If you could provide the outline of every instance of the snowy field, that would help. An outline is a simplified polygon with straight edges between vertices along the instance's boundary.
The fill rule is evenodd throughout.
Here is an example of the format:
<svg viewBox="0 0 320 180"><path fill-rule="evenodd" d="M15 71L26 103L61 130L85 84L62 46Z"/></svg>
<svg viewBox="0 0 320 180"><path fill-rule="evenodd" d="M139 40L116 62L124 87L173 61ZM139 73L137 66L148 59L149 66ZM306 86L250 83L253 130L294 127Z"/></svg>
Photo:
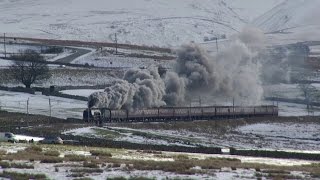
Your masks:
<svg viewBox="0 0 320 180"><path fill-rule="evenodd" d="M275 97L293 99L304 99L303 93L301 87L299 87L299 84L284 84L280 83L282 84L277 84L267 85L263 86L264 92L264 96L267 97ZM312 83L311 85L310 83L310 89L313 89L317 91L320 91L320 84L316 83Z"/></svg>
<svg viewBox="0 0 320 180"><path fill-rule="evenodd" d="M245 134L253 134L265 137L280 137L290 139L307 139L317 141L315 140L320 139L320 124L318 123L303 123L299 124L295 123L261 123L257 124L249 125L238 128L238 131Z"/></svg>
<svg viewBox="0 0 320 180"><path fill-rule="evenodd" d="M264 91L264 96L267 97L275 97L284 98L299 99L303 98L303 95L301 90L298 85L299 84L275 84L271 85L267 85L263 87Z"/></svg>
<svg viewBox="0 0 320 180"><path fill-rule="evenodd" d="M13 61L2 59L0 57L0 68L9 68L7 67L13 65Z"/></svg>
<svg viewBox="0 0 320 180"><path fill-rule="evenodd" d="M60 93L72 95L78 96L87 97L93 93L96 92L102 92L105 90L103 89L77 89L73 90L64 90L60 91Z"/></svg>
<svg viewBox="0 0 320 180"><path fill-rule="evenodd" d="M121 68L146 68L150 66L156 66L161 65L164 67L172 67L173 62L168 60L164 60L160 61L161 60L155 60L148 58L142 58L128 57L116 55L98 56L92 55L94 56L87 56L78 58L71 63L78 64L84 64L88 63L89 65L93 65L96 67L100 67Z"/></svg>
<svg viewBox="0 0 320 180"><path fill-rule="evenodd" d="M75 68L69 68L71 67L65 68L58 67L55 65L50 66L52 70L51 73L52 74L51 78L45 81L41 82L37 82L33 85L39 87L45 87L47 88L53 85L56 86L96 86L97 84L102 85L112 82L117 74L117 72L113 73L112 69L109 71L98 69ZM7 78L5 74L0 74L0 78L1 80L0 85L10 87L23 86L23 84L17 82ZM4 73L8 72L4 70L3 70ZM11 62L5 62L8 63L7 66ZM2 62L0 59L0 63Z"/></svg>
<svg viewBox="0 0 320 180"><path fill-rule="evenodd" d="M195 132L191 130L181 128L177 130L170 130L165 128L166 126L161 123L155 123L144 126L141 124L137 124L131 125L136 128L130 128L130 124L119 125L115 124L109 125L103 128L93 127L87 127L69 130L63 133L94 138L100 138L112 140L143 144L171 145L188 146L203 146L227 148L227 149L231 147L245 149L263 149L280 150L292 152L319 153L320 146L318 142L320 138L320 124L316 122L290 121L282 122L281 121L273 122L271 117L269 122L260 122L240 125L234 128L231 125L226 127L227 130L222 132L217 131L218 129L211 133L207 128L203 128L203 132Z"/></svg>
<svg viewBox="0 0 320 180"><path fill-rule="evenodd" d="M289 177L303 179L310 179L311 177L308 166L319 161L313 161L266 158L253 157L207 154L190 153L168 152L157 152L161 154L148 153L141 151L118 149L103 148L81 147L46 145L40 146L44 152L53 151L59 152L59 157L62 158L66 155L77 155L87 159L94 158L98 160L103 157L97 158L90 153L91 149L106 152L111 152L112 158L122 163L118 166L114 166L114 163L108 162L102 162L107 165L100 165L96 168L91 168L91 170L101 170L97 172L88 171L83 176L98 180L113 177L146 177L158 180L167 179L214 179L218 180L233 179L256 179L259 175L263 177L268 177L269 172L273 169L279 169L280 173L285 173ZM35 167L30 169L16 168L1 168L0 173L4 171L24 173L40 174L44 174L53 179L70 180L75 178L71 176L82 169L89 169L83 167L83 162L71 162L66 160L62 163L45 163L37 161L19 160L11 160L10 163L18 163L31 165ZM191 167L191 170L202 173L179 173L179 171L149 170L132 169L130 166L136 166L137 161L153 164L156 162L167 163L167 167L180 160L176 158L180 156L187 158L197 164L196 162L209 160L216 161L222 161L225 165L220 165L207 168L199 166ZM30 145L22 144L9 144L1 143L1 149L11 153L17 153L22 152ZM241 168L243 167L232 168L232 161L237 164L246 163L251 168ZM300 167L305 166L304 171L296 170L292 170L292 166ZM289 166L290 171L282 171L283 166ZM28 152L31 154L39 152ZM270 165L268 168L263 165ZM263 168L257 168L261 166Z"/></svg>
<svg viewBox="0 0 320 180"><path fill-rule="evenodd" d="M318 30L320 26L320 21L313 17L319 16L318 8L320 5L320 1L316 0L286 0L281 3L253 21L253 24L266 32L271 33L269 37L273 44L284 44L300 42L307 41L315 41L320 40L320 34Z"/></svg>
<svg viewBox="0 0 320 180"><path fill-rule="evenodd" d="M126 0L96 0L90 1L80 0L63 0L55 1L45 0L39 1L35 0L25 1L20 0L16 1L0 1L0 7L1 17L0 24L2 32L7 32L9 36L39 37L57 39L72 39L104 41L114 42L114 34L118 33L118 42L122 43L156 45L164 46L171 45L178 45L192 41L199 42L203 42L204 37L214 37L232 34L240 30L249 22L283 1L283 0L258 1L256 0L206 0L202 1L186 0L155 0L151 1L141 0L130 1Z"/></svg>
<svg viewBox="0 0 320 180"><path fill-rule="evenodd" d="M17 54L25 51L26 50L33 50L41 54L42 57L43 55L44 60L48 61L52 61L52 62L57 60L68 56L74 53L74 52L72 49L68 48L63 48L63 52L61 53L55 54L57 53L41 53L49 47L47 46L34 45L30 44L28 45L26 44L6 44L6 52L8 57L12 54ZM4 52L4 48L3 43L0 43L0 56L3 57L5 56ZM0 63L1 66L3 64L1 63Z"/></svg>
<svg viewBox="0 0 320 180"><path fill-rule="evenodd" d="M5 91L0 91L0 103L1 109L6 110L12 112L16 112L27 113L27 107L30 114L37 114L49 116L50 114L49 98L51 102L51 116L61 118L82 118L82 112L85 107L86 109L86 102L84 101L75 100L50 96L38 95L34 95L26 93L22 93Z"/></svg>
<svg viewBox="0 0 320 180"><path fill-rule="evenodd" d="M320 55L320 45L315 45L317 46L309 46L310 50L310 52L311 54Z"/></svg>

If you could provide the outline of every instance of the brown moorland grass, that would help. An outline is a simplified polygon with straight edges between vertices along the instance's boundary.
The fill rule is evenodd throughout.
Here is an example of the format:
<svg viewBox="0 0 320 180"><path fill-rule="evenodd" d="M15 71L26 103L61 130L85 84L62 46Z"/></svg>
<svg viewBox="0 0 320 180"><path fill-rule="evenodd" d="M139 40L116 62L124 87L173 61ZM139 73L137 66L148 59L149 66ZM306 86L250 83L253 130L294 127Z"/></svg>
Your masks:
<svg viewBox="0 0 320 180"><path fill-rule="evenodd" d="M34 166L32 164L22 163L17 163L4 161L0 161L0 164L1 168L5 169L6 168L10 168L25 169L34 169Z"/></svg>
<svg viewBox="0 0 320 180"><path fill-rule="evenodd" d="M256 169L262 171L268 170L272 173L275 169L279 172L283 172L298 171L313 173L317 175L316 173L320 172L320 166L315 165L301 166L276 166L263 164L253 163L242 163L239 159L221 158L210 158L202 160L196 159L176 159L172 163L171 161L167 162L148 161L138 160L115 159L115 158L103 157L96 161L101 164L106 163L133 165L127 170L160 170L168 172L173 172L181 174L187 174L202 173L200 172L192 170L192 168L197 166L201 167L201 169L205 170L216 169L220 169L224 167L229 167L235 169Z"/></svg>
<svg viewBox="0 0 320 180"><path fill-rule="evenodd" d="M16 172L2 171L4 172L0 173L0 177L2 177L14 180L25 180L29 179L38 180L43 180L48 179L46 175L44 174L37 174L21 173Z"/></svg>
<svg viewBox="0 0 320 180"><path fill-rule="evenodd" d="M283 176L289 172L294 171L299 171L311 173L315 177L319 176L320 169L320 165L316 163L310 165L298 166L276 166L261 164L245 163L241 163L240 159L222 158L195 159L185 154L180 155L172 155L167 157L173 157L175 161L169 161L159 162L150 160L146 161L145 160L123 159L118 159L114 157L100 156L96 159L93 157L88 157L83 162L82 167L87 168L99 168L103 165L112 165L113 168L118 168L121 164L125 164L124 169L129 170L161 170L167 172L172 172L181 174L185 174L204 173L211 169L220 169L224 167L229 167L235 169L255 169L266 176L269 174L273 175L280 174L279 176ZM3 160L29 160L40 161L43 163L50 163L71 162L66 158L60 158L52 156L48 156L44 154L46 152L41 152L33 150L31 151L18 151L18 153L10 153L3 156L2 157ZM201 167L201 170L195 170L192 168L197 166ZM9 167L8 163L3 166ZM39 149L37 148L30 148L33 149Z"/></svg>
<svg viewBox="0 0 320 180"><path fill-rule="evenodd" d="M56 157L60 155L60 152L59 151L55 151L52 150L44 152L44 155L49 156L55 156Z"/></svg>
<svg viewBox="0 0 320 180"><path fill-rule="evenodd" d="M65 155L64 159L67 161L77 162L81 161L85 161L89 159L90 159L90 158L83 155L69 154L67 155Z"/></svg>
<svg viewBox="0 0 320 180"><path fill-rule="evenodd" d="M93 161L89 162L88 161L84 161L83 163L83 167L92 168L99 168L99 164L102 164L102 162Z"/></svg>
<svg viewBox="0 0 320 180"><path fill-rule="evenodd" d="M90 153L94 156L99 156L112 157L112 154L110 152L99 150L91 150Z"/></svg>

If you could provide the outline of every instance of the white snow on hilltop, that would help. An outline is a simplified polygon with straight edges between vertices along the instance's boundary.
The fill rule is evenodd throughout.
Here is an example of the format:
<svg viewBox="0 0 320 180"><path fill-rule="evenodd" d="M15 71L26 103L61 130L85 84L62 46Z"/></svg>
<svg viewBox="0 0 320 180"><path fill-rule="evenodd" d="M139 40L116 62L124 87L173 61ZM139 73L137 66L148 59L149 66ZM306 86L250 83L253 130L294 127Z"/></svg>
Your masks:
<svg viewBox="0 0 320 180"><path fill-rule="evenodd" d="M203 42L204 37L212 38L218 36L229 35L241 30L247 23L271 9L284 0L200 0L95 0L58 0L54 1L50 0L0 0L0 21L1 33L6 32L10 36L37 37L59 39L70 39L103 41L114 42L114 34L117 33L118 41L122 43L156 45L164 46L171 45L178 45L192 41L199 42Z"/></svg>
<svg viewBox="0 0 320 180"><path fill-rule="evenodd" d="M320 0L286 0L261 16L255 19L253 22L254 25L262 29L266 32L276 34L275 38L282 41L287 40L288 42L307 41L320 40L320 35L319 30L320 26L320 22L317 17L320 15L319 9L320 5Z"/></svg>
<svg viewBox="0 0 320 180"><path fill-rule="evenodd" d="M306 26L312 26L316 25L319 26L320 22L317 18L320 14L318 10L320 5L320 0L286 0L286 1L277 6L262 16L256 19L254 23L263 29L270 32L288 29Z"/></svg>

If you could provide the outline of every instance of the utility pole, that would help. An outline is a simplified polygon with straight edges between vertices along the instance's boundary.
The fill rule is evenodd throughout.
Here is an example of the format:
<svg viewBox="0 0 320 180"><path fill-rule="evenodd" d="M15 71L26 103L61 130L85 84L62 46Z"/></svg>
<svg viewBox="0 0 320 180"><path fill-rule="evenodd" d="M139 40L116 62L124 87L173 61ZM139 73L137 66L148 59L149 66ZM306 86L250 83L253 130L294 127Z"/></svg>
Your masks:
<svg viewBox="0 0 320 180"><path fill-rule="evenodd" d="M233 96L233 116L235 120L235 98Z"/></svg>
<svg viewBox="0 0 320 180"><path fill-rule="evenodd" d="M50 119L52 114L50 113L52 112L51 109L51 99L49 97L49 111L50 117L49 115Z"/></svg>
<svg viewBox="0 0 320 180"><path fill-rule="evenodd" d="M27 104L27 115L29 115L29 99L28 97Z"/></svg>
<svg viewBox="0 0 320 180"><path fill-rule="evenodd" d="M117 34L116 32L115 34L115 40L116 50L116 54L118 54L118 50L117 52L118 47Z"/></svg>
<svg viewBox="0 0 320 180"><path fill-rule="evenodd" d="M3 37L4 39L4 49L5 59L6 57L6 34L5 32Z"/></svg>
<svg viewBox="0 0 320 180"><path fill-rule="evenodd" d="M218 38L217 37L215 38L216 42L216 46L217 54L219 49L218 46L218 40L217 42Z"/></svg>

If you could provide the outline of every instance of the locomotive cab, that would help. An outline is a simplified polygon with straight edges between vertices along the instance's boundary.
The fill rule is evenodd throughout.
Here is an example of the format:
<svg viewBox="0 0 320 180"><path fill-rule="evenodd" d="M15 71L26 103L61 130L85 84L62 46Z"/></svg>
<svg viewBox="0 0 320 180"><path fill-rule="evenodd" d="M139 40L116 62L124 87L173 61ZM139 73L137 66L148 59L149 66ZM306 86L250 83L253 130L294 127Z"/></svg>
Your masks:
<svg viewBox="0 0 320 180"><path fill-rule="evenodd" d="M85 122L89 122L93 121L94 117L93 118L92 111L89 109L85 109L83 112L83 119Z"/></svg>

